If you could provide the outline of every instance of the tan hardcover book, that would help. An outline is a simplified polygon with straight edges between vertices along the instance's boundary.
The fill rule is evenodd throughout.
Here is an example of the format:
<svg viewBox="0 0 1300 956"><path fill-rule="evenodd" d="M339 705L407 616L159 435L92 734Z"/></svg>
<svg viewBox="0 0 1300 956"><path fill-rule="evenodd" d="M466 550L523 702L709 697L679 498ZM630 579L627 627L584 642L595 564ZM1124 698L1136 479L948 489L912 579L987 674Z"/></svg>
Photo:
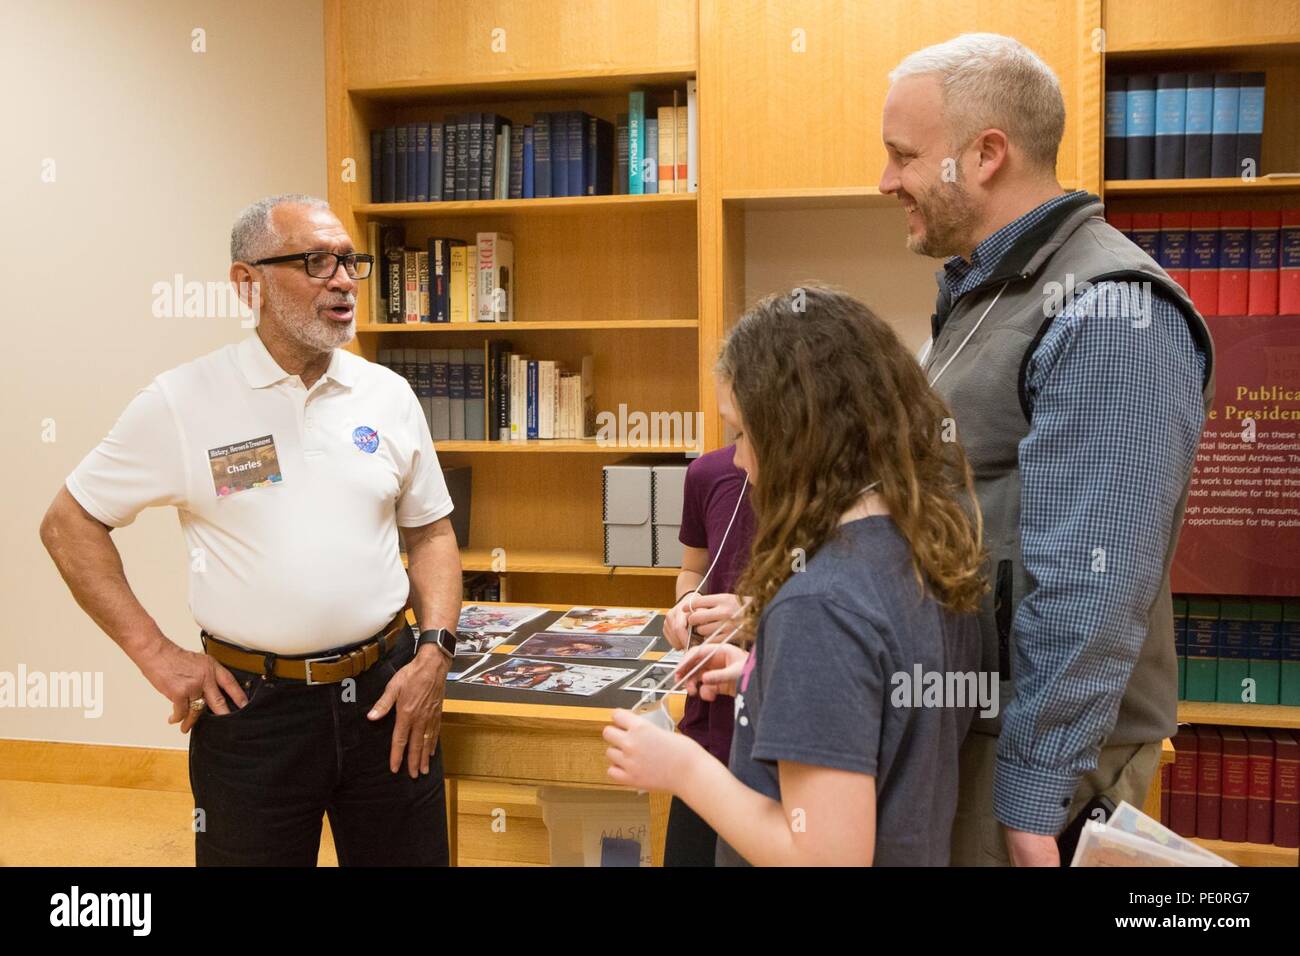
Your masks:
<svg viewBox="0 0 1300 956"><path fill-rule="evenodd" d="M689 138L688 131L688 114L686 106L678 106L676 110L676 174L674 182L676 192L686 192L687 188Z"/></svg>
<svg viewBox="0 0 1300 956"><path fill-rule="evenodd" d="M662 106L657 109L658 127L657 159L658 165L658 193L672 193L674 189L675 166L673 156L676 141L675 130L675 110L669 106Z"/></svg>

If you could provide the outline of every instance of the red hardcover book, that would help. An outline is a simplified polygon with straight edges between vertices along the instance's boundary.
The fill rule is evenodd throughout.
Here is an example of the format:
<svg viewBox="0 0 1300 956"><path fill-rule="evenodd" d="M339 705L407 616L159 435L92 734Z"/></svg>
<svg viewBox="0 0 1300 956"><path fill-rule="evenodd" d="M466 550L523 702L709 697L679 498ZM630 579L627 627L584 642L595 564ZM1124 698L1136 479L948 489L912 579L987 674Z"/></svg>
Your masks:
<svg viewBox="0 0 1300 956"><path fill-rule="evenodd" d="M1278 298L1279 262L1278 249L1281 219L1280 210L1256 210L1251 212L1251 239L1249 277L1248 315L1265 316L1278 315Z"/></svg>
<svg viewBox="0 0 1300 956"><path fill-rule="evenodd" d="M1249 754L1247 740L1241 729L1234 727L1221 727L1222 745L1222 797L1220 839L1233 842L1247 842L1247 814L1249 790Z"/></svg>
<svg viewBox="0 0 1300 956"><path fill-rule="evenodd" d="M1220 236L1219 301L1216 314L1222 316L1242 316L1247 314L1249 295L1250 231L1250 213L1246 211L1222 211L1220 215Z"/></svg>
<svg viewBox="0 0 1300 956"><path fill-rule="evenodd" d="M1196 836L1206 839L1219 839L1221 811L1221 764L1222 740L1217 727L1197 725L1195 729L1197 740L1198 759L1197 764L1197 793Z"/></svg>
<svg viewBox="0 0 1300 956"><path fill-rule="evenodd" d="M1164 826L1169 827L1171 795L1170 791L1172 776L1172 763L1161 764L1160 771L1161 800L1160 821Z"/></svg>
<svg viewBox="0 0 1300 956"><path fill-rule="evenodd" d="M1107 223L1127 237L1129 237L1133 227L1133 217L1131 213L1117 212L1113 212L1108 210L1105 216Z"/></svg>
<svg viewBox="0 0 1300 956"><path fill-rule="evenodd" d="M1190 214L1186 212L1167 212L1159 214L1160 232L1157 262L1174 281L1186 291L1190 291L1190 250L1189 246Z"/></svg>
<svg viewBox="0 0 1300 956"><path fill-rule="evenodd" d="M1261 844L1272 844L1272 821L1274 778L1274 743L1267 731L1247 727L1244 732L1247 738L1249 751L1249 777L1247 842Z"/></svg>
<svg viewBox="0 0 1300 956"><path fill-rule="evenodd" d="M1180 835L1189 837L1196 836L1197 784L1197 736L1192 725L1180 725L1173 741L1176 755L1171 776L1170 797L1170 828Z"/></svg>
<svg viewBox="0 0 1300 956"><path fill-rule="evenodd" d="M1283 210L1281 214L1281 225L1279 259L1279 315L1300 315L1300 208Z"/></svg>
<svg viewBox="0 0 1300 956"><path fill-rule="evenodd" d="M1194 304L1203 317L1217 316L1219 293L1219 213L1215 211L1190 213L1190 229L1189 233L1190 265L1188 292Z"/></svg>
<svg viewBox="0 0 1300 956"><path fill-rule="evenodd" d="M1275 745L1275 776L1273 833L1275 845L1290 848L1300 847L1300 742L1293 733L1283 730L1269 730Z"/></svg>
<svg viewBox="0 0 1300 956"><path fill-rule="evenodd" d="M1132 213L1130 239L1154 260L1158 262L1159 255L1160 222L1161 213Z"/></svg>

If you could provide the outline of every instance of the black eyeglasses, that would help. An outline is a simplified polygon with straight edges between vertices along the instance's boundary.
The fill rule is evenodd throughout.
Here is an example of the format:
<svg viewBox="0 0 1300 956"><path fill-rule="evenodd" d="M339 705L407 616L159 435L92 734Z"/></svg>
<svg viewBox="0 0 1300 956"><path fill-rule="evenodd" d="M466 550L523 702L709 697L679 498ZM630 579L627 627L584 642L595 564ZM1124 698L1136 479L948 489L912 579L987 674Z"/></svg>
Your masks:
<svg viewBox="0 0 1300 956"><path fill-rule="evenodd" d="M333 278L341 262L349 278L364 279L370 275L374 261L374 255L353 253L339 254L326 251L313 251L265 258L251 262L253 266L302 261L309 276L322 279Z"/></svg>

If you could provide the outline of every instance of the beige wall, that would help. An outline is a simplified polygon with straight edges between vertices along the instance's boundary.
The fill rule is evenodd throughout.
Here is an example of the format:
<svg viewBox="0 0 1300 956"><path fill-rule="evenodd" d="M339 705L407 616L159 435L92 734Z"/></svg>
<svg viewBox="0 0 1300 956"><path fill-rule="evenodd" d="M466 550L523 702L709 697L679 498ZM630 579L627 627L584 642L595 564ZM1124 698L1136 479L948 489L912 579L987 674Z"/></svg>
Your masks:
<svg viewBox="0 0 1300 956"><path fill-rule="evenodd" d="M185 739L165 721L171 707L76 606L38 540L39 519L64 477L106 432L129 399L158 372L245 336L237 318L153 318L153 285L181 273L186 280L220 280L227 274L229 228L240 207L261 196L286 190L325 194L323 22L320 0L86 0L7 4L0 39L0 80L5 90L4 144L0 157L7 342L0 354L0 437L4 451L3 494L0 498L0 671L102 671L105 704L98 720L67 710L0 708L0 736L183 748ZM174 511L153 509L114 535L134 590L167 634L189 649L200 645L186 602L187 557ZM191 31L206 30L206 53L191 52ZM42 162L54 159L55 182L41 182ZM42 441L47 419L54 423L54 442Z"/></svg>
<svg viewBox="0 0 1300 956"><path fill-rule="evenodd" d="M907 346L915 353L929 336L929 322L937 293L934 274L940 267L939 261L909 253L905 245L906 228L903 212L893 207L870 209L769 210L747 212L745 223L745 301L747 308L763 295L816 281L836 286L860 299L893 327Z"/></svg>

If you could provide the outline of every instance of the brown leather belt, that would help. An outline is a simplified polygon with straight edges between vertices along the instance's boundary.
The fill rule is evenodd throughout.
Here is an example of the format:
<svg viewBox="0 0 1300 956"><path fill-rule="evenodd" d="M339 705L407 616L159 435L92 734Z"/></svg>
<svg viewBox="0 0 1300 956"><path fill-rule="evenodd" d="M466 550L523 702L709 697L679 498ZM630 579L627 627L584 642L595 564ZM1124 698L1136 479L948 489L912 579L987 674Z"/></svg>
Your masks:
<svg viewBox="0 0 1300 956"><path fill-rule="evenodd" d="M271 677L302 682L309 685L331 684L361 675L394 648L403 636L410 638L406 615L409 607L403 607L384 629L365 642L339 652L316 657L285 657L246 650L220 640L205 631L201 632L205 653L226 666Z"/></svg>

